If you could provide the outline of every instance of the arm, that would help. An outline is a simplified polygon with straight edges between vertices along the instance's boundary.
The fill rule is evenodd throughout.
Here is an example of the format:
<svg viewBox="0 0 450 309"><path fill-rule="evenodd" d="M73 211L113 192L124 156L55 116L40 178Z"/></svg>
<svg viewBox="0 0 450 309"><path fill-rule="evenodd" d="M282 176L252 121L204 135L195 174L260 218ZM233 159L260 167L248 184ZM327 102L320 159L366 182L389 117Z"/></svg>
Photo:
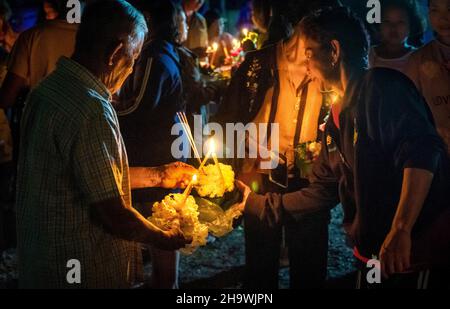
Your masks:
<svg viewBox="0 0 450 309"><path fill-rule="evenodd" d="M153 244L163 249L177 249L187 242L180 231L179 227L176 223L167 231L162 231L148 222L132 208L130 201L124 197L129 194L128 179L124 177L123 167L124 163L122 149L119 142L119 129L111 111L105 110L85 121L79 127L79 131L74 137L73 146L64 149L66 156L72 160L74 181L78 186L83 199L90 207L92 218L108 232L116 236L127 240L140 241Z"/></svg>
<svg viewBox="0 0 450 309"><path fill-rule="evenodd" d="M159 167L130 167L130 176L131 188L132 190L137 189L151 188L158 187L170 189L187 187L194 174L198 171L190 165L180 162L175 163L169 164Z"/></svg>
<svg viewBox="0 0 450 309"><path fill-rule="evenodd" d="M139 242L153 245L164 250L177 250L191 241L185 239L177 222L167 231L163 231L148 221L134 209L130 207L126 207L122 198L118 197L96 203L91 205L91 214L94 220L100 224L108 232L113 235L126 240Z"/></svg>
<svg viewBox="0 0 450 309"><path fill-rule="evenodd" d="M411 232L420 213L431 186L433 178L433 174L426 170L408 168L404 170L404 177L399 205L394 219L392 225L391 230L383 244L380 253L380 257L382 269L382 273L386 276L390 274L404 272L410 268L411 238Z"/></svg>
<svg viewBox="0 0 450 309"><path fill-rule="evenodd" d="M445 152L442 140L438 135L434 126L431 114L422 97L411 81L407 79L402 75L398 75L387 83L381 80L381 75L373 81L378 92L368 101L367 122L369 136L377 143L384 152L391 155L396 169L403 172L403 180L400 199L397 208L396 215L391 224L391 228L380 250L380 257L383 274L388 275L405 271L410 267L411 241L411 231L420 215L442 156ZM391 99L382 93L396 93L395 97Z"/></svg>
<svg viewBox="0 0 450 309"><path fill-rule="evenodd" d="M260 220L265 221L269 224L278 224L282 221L285 214L295 217L306 213L310 213L335 206L339 203L338 180L330 166L327 146L322 146L321 154L314 164L310 185L306 188L299 191L282 195L281 194L269 193L264 196L251 193L248 197L245 210L247 213L260 218ZM326 145L326 141L321 143Z"/></svg>

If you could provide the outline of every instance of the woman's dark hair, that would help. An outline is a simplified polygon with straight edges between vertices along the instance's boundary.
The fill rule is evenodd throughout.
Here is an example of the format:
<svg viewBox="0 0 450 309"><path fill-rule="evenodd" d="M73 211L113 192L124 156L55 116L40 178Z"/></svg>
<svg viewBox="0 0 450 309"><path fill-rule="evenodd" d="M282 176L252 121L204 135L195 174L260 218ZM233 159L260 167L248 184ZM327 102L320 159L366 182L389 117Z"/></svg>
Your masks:
<svg viewBox="0 0 450 309"><path fill-rule="evenodd" d="M173 2L172 0L147 0L145 1L139 1L137 6L142 12L147 13L147 21L151 38L165 40L175 44L179 35L178 19L181 12L181 7Z"/></svg>
<svg viewBox="0 0 450 309"><path fill-rule="evenodd" d="M310 0L306 1L292 0L286 0L282 1L272 0L271 8L272 12L272 17L269 24L268 31L268 38L264 45L270 45L286 39L290 37L293 31L293 29L300 21L304 17L310 13L324 7L336 6L340 6L340 0Z"/></svg>
<svg viewBox="0 0 450 309"><path fill-rule="evenodd" d="M148 31L144 16L139 11L126 1L122 0L97 0L87 5L83 13L76 37L75 54L80 55L88 55L94 61L104 61L121 42L128 48L136 43L138 37L145 37Z"/></svg>
<svg viewBox="0 0 450 309"><path fill-rule="evenodd" d="M403 10L407 15L409 20L410 30L410 34L407 43L412 46L416 47L420 47L423 43L423 36L425 29L424 22L420 16L416 1L412 0L385 0L381 3L382 17L386 11L393 8Z"/></svg>
<svg viewBox="0 0 450 309"><path fill-rule="evenodd" d="M309 0L305 1L293 0L278 1L274 0L280 8L280 14L286 16L289 22L295 27L301 20L303 18L309 14L322 8L331 7L335 7L342 6L339 0Z"/></svg>
<svg viewBox="0 0 450 309"><path fill-rule="evenodd" d="M321 46L322 50L327 51L331 51L331 41L336 40L340 43L341 49L342 61L354 69L362 69L368 67L368 55L370 43L369 36L362 21L348 9L343 7L329 7L315 12L308 15L300 22L301 31L305 36L318 42Z"/></svg>

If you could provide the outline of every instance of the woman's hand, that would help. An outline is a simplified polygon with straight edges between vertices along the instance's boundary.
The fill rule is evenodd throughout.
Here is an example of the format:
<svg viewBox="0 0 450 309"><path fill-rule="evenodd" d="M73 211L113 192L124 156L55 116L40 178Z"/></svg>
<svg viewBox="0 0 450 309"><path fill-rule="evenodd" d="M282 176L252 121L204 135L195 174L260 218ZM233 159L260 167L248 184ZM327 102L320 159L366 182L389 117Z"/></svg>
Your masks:
<svg viewBox="0 0 450 309"><path fill-rule="evenodd" d="M410 266L411 242L411 237L410 232L403 230L393 229L387 236L383 244L379 255L380 259L382 275L386 278L391 275L401 273L409 270Z"/></svg>

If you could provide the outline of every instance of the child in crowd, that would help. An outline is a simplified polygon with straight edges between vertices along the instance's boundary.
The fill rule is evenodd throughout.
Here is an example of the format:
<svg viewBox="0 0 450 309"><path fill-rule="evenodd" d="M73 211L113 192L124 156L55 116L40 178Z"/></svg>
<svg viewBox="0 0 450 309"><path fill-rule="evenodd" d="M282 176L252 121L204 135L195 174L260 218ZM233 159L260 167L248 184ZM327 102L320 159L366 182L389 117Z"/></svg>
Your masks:
<svg viewBox="0 0 450 309"><path fill-rule="evenodd" d="M409 57L415 49L422 45L421 39L423 34L423 26L416 7L415 3L408 0L391 0L382 5L382 22L379 28L380 44L371 48L369 56L370 67L385 67L395 69L404 72Z"/></svg>

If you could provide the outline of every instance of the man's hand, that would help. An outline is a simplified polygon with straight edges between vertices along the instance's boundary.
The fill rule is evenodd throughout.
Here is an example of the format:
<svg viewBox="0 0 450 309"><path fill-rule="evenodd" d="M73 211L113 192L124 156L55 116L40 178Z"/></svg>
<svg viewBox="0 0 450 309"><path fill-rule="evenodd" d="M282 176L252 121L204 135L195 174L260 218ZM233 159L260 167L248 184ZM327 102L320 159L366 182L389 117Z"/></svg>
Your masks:
<svg viewBox="0 0 450 309"><path fill-rule="evenodd" d="M192 238L186 238L180 228L179 220L174 220L171 229L167 231L161 231L159 235L151 245L153 245L159 249L167 251L174 251L183 248L188 244L192 243Z"/></svg>
<svg viewBox="0 0 450 309"><path fill-rule="evenodd" d="M400 273L407 271L410 267L411 241L411 237L410 232L404 230L394 229L393 228L387 236L383 244L379 255L381 264L381 269L383 277L388 278L390 275Z"/></svg>
<svg viewBox="0 0 450 309"><path fill-rule="evenodd" d="M199 172L195 168L187 164L180 162L175 162L161 167L161 187L168 189L181 188L185 188L189 184L192 179L193 175Z"/></svg>

